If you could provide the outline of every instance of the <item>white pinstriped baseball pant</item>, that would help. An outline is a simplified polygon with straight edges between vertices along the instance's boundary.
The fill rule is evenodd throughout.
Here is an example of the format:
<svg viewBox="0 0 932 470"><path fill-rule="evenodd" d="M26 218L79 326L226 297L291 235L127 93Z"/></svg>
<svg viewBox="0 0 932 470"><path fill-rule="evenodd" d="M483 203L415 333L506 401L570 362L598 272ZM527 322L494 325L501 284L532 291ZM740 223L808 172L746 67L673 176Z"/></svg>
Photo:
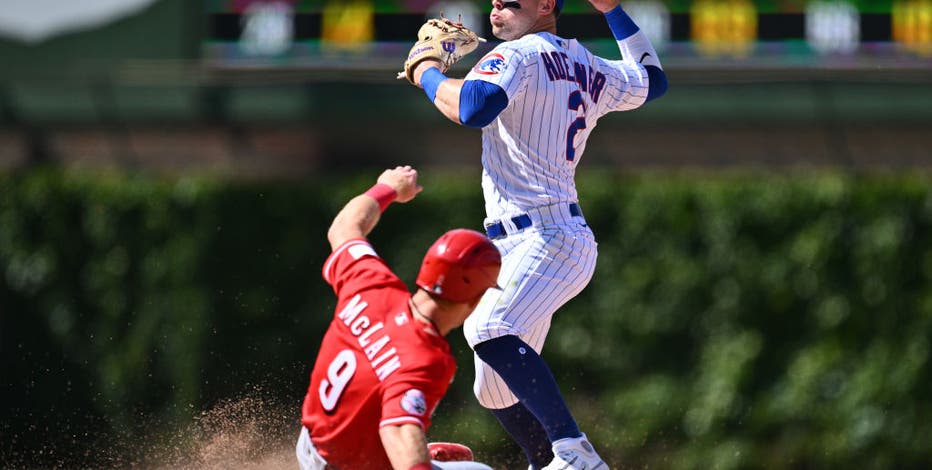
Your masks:
<svg viewBox="0 0 932 470"><path fill-rule="evenodd" d="M582 291L591 279L595 269L597 254L597 245L593 233L581 216L572 216L566 204L541 207L528 213L533 223L530 227L494 241L503 256L498 284L503 290L489 289L464 325L463 332L471 348L484 341L507 335L516 335L540 353L550 328L552 315L563 305ZM517 403L518 399L494 370L474 355L476 374L473 393L484 407L496 409L505 408Z"/></svg>

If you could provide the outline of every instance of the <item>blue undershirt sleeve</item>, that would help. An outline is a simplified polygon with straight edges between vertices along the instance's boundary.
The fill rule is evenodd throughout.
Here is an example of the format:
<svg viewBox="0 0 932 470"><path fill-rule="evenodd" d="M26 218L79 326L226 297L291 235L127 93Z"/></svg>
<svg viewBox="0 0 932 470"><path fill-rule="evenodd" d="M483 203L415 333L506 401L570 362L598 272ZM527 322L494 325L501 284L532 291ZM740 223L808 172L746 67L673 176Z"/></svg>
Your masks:
<svg viewBox="0 0 932 470"><path fill-rule="evenodd" d="M645 103L662 96L666 93L668 86L666 75L661 68L651 65L646 65L645 67L648 77L648 92Z"/></svg>
<svg viewBox="0 0 932 470"><path fill-rule="evenodd" d="M507 94L500 86L480 80L465 80L460 92L459 111L460 122L468 127L481 128L492 122L508 104Z"/></svg>
<svg viewBox="0 0 932 470"><path fill-rule="evenodd" d="M440 84L448 78L438 69L433 67L423 72L421 76L421 86L428 97L433 103L435 100L437 91Z"/></svg>
<svg viewBox="0 0 932 470"><path fill-rule="evenodd" d="M615 8L604 14L611 31L617 41L622 41L639 31L639 28L625 11L620 6L616 6Z"/></svg>

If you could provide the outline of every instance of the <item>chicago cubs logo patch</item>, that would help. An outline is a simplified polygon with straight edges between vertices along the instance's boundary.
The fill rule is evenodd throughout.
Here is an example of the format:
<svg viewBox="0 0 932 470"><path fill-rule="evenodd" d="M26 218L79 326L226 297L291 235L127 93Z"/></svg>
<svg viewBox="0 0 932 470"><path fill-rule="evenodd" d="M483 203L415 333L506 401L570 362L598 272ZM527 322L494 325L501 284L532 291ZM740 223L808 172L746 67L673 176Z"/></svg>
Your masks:
<svg viewBox="0 0 932 470"><path fill-rule="evenodd" d="M411 389L406 392L401 399L401 407L409 413L417 415L424 415L427 411L426 399L423 393L417 389Z"/></svg>
<svg viewBox="0 0 932 470"><path fill-rule="evenodd" d="M485 75L494 75L500 73L504 68L506 64L505 59L501 54L492 52L478 62L474 69L474 72Z"/></svg>

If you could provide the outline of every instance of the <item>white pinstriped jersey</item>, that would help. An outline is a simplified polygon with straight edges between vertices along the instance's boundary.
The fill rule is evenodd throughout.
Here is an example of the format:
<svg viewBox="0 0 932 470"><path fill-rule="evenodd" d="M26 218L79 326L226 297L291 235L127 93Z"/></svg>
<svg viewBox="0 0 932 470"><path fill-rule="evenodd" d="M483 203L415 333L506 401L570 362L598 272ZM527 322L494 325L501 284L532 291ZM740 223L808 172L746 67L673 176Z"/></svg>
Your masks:
<svg viewBox="0 0 932 470"><path fill-rule="evenodd" d="M578 201L575 183L575 168L585 149L586 139L600 117L611 111L621 111L637 108L645 102L648 91L648 80L645 68L636 61L607 60L594 55L574 39L567 40L545 31L502 43L481 59L464 79L469 80L483 80L500 86L506 93L509 103L499 116L483 129L482 152L483 175L482 184L488 220L496 220L524 213L535 207Z"/></svg>

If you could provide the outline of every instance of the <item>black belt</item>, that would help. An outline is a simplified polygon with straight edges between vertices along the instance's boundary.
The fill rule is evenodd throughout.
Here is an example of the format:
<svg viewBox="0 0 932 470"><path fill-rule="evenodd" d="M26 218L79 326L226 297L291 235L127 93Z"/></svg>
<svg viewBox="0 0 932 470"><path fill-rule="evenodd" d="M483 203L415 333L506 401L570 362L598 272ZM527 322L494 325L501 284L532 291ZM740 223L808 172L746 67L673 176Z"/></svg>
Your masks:
<svg viewBox="0 0 932 470"><path fill-rule="evenodd" d="M506 230L505 225L500 221L491 224L485 227L487 234L490 239L496 239L503 238L509 235ZM518 231L522 230L531 226L532 222L531 218L525 213L510 219ZM572 217L582 217L582 212L580 206L576 203L569 203L569 211Z"/></svg>

